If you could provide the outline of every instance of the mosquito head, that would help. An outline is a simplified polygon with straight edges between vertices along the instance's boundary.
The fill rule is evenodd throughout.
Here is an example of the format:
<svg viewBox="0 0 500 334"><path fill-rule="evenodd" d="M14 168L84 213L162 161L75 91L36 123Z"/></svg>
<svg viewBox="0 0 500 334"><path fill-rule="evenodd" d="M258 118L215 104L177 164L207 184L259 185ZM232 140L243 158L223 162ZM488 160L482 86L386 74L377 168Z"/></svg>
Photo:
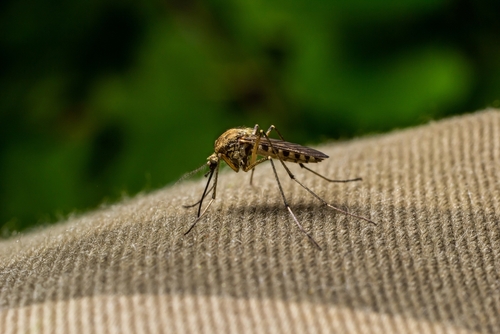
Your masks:
<svg viewBox="0 0 500 334"><path fill-rule="evenodd" d="M207 160L207 164L210 168L211 169L215 168L218 164L219 162L219 158L217 154L215 153L214 153L208 157Z"/></svg>

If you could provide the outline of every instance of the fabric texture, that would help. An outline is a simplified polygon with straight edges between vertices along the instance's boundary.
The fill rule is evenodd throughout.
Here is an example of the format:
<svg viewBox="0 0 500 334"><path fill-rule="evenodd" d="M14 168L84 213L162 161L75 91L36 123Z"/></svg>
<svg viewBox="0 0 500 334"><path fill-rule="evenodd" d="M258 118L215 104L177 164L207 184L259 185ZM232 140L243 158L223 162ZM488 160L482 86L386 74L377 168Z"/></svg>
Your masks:
<svg viewBox="0 0 500 334"><path fill-rule="evenodd" d="M339 213L325 206L289 178L280 165L276 164L284 192L297 218L323 249L319 251L297 227L283 204L270 163L258 165L251 187L249 173L235 173L227 167L220 173L216 199L207 214L188 235L184 235L196 216L196 208L186 209L181 205L198 202L207 179L187 181L76 217L57 225L0 242L0 333L164 333L187 332L214 333L226 332L249 333L500 333L500 113L494 109L388 134L316 147L331 158L309 167L326 176L337 179L362 177L364 181L342 184L330 183L292 163L286 163L299 180L333 205L373 220L377 225Z"/></svg>

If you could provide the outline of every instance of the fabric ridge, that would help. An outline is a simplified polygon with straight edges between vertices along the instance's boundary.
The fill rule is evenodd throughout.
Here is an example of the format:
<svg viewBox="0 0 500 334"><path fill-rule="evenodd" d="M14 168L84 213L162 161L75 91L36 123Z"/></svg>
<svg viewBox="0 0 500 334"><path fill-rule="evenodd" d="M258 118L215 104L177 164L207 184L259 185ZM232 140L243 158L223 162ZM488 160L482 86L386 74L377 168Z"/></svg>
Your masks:
<svg viewBox="0 0 500 334"><path fill-rule="evenodd" d="M198 202L207 179L186 181L69 219L54 226L0 241L0 333L168 333L172 332L367 333L500 333L500 111L487 110L386 134L316 147L331 158L310 167L328 178L340 179L362 177L364 181L342 184L329 183L292 163L287 164L298 179L330 203L342 209L373 220L377 225L341 214L323 205L289 178L281 166L276 164L284 192L297 217L322 248L318 250L297 227L284 207L271 167L267 162L258 166L250 187L250 173L235 173L227 168L220 172L216 199L206 215L188 235L184 234L196 217L196 209L184 209L182 205Z"/></svg>

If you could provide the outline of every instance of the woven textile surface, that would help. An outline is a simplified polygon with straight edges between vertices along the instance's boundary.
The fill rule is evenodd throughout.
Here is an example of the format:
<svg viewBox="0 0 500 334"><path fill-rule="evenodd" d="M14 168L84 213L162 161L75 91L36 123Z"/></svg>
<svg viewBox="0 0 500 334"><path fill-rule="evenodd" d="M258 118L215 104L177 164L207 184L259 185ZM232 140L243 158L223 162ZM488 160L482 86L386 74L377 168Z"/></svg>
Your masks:
<svg viewBox="0 0 500 334"><path fill-rule="evenodd" d="M249 173L235 173L227 167L220 173L216 199L206 215L188 235L183 235L196 216L196 208L186 209L181 206L198 201L206 182L204 178L184 182L76 217L57 225L0 242L0 333L137 333L214 332L251 333L500 333L500 111L488 110L388 134L316 147L331 158L309 167L326 176L337 179L363 177L363 181L343 184L330 183L292 163L287 164L299 180L329 202L350 212L372 219L377 225L341 214L325 206L289 178L280 165L276 164L284 192L297 217L323 249L319 251L297 227L283 203L269 162L257 166L251 187Z"/></svg>

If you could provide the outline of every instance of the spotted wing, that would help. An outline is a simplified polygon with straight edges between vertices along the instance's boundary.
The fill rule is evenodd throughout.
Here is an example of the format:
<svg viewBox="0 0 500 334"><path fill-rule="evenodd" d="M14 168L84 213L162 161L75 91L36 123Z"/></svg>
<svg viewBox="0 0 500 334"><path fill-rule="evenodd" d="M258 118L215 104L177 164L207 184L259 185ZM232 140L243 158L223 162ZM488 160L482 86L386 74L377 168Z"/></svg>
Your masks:
<svg viewBox="0 0 500 334"><path fill-rule="evenodd" d="M281 159L285 161L300 163L312 163L319 162L327 158L327 155L314 149L297 144L281 140L270 138L268 139L261 137L257 150L257 154L263 156L270 156L276 159ZM257 136L248 136L240 138L240 142L254 145L256 142Z"/></svg>

